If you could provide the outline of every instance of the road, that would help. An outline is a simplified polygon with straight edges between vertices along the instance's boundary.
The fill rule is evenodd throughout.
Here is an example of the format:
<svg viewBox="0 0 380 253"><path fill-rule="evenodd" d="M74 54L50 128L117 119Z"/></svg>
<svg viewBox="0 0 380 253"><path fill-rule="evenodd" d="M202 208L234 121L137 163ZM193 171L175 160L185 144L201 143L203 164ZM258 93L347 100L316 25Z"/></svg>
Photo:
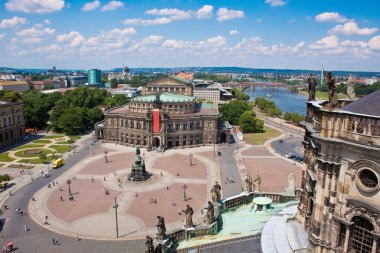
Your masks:
<svg viewBox="0 0 380 253"><path fill-rule="evenodd" d="M73 238L54 233L49 230L43 228L41 224L37 224L27 215L21 216L15 212L16 207L27 211L29 202L34 194L43 187L47 187L47 185L88 155L92 153L93 149L96 149L100 144L91 145L92 140L89 139L83 143L83 146L88 146L90 150L81 149L65 160L65 165L58 169L49 171L50 177L46 178L40 177L15 192L14 196L10 197L7 202L9 209L5 211L1 218L6 220L1 233L0 244L1 248L6 242L10 241L14 242L17 252L40 253L47 253L58 252L62 253L81 252L85 253L124 252L144 252L145 240L123 241L109 241L77 240ZM53 238L57 239L61 245L57 246L52 244ZM31 229L27 233L24 229L25 224Z"/></svg>

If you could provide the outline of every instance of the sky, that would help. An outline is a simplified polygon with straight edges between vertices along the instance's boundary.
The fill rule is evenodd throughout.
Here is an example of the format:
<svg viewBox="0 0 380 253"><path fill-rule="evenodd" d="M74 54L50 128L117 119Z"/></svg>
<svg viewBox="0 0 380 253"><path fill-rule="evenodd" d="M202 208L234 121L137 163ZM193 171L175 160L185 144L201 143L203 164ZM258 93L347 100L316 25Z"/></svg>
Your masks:
<svg viewBox="0 0 380 253"><path fill-rule="evenodd" d="M39 68L87 69L91 68L110 69L125 65L131 68L138 67L236 66L253 68L304 69L319 70L323 64L325 70L380 71L380 1L372 0L213 0L206 1L194 0L0 0L0 67Z"/></svg>

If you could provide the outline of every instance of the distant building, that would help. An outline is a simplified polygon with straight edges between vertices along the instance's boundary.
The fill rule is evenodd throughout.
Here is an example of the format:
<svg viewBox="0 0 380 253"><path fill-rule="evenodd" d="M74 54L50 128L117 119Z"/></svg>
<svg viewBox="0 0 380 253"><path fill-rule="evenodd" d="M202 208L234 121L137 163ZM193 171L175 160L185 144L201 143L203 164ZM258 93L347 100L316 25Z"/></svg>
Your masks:
<svg viewBox="0 0 380 253"><path fill-rule="evenodd" d="M108 75L108 80L110 81L111 79L126 80L131 80L132 78L132 76L128 67L126 66L124 66L122 72L110 72Z"/></svg>
<svg viewBox="0 0 380 253"><path fill-rule="evenodd" d="M378 78L366 78L365 77L364 82L366 85L371 85L379 81L380 79Z"/></svg>
<svg viewBox="0 0 380 253"><path fill-rule="evenodd" d="M217 103L220 101L220 89L218 88L194 88L193 92L193 96L197 99L208 101L212 102Z"/></svg>
<svg viewBox="0 0 380 253"><path fill-rule="evenodd" d="M6 81L4 82L0 82L0 90L15 91L25 91L29 90L30 86L28 82L26 81Z"/></svg>
<svg viewBox="0 0 380 253"><path fill-rule="evenodd" d="M5 145L10 144L21 139L24 135L25 129L25 124L23 114L23 102L16 102L0 101L0 147L3 147Z"/></svg>
<svg viewBox="0 0 380 253"><path fill-rule="evenodd" d="M124 95L129 98L132 98L140 95L141 93L141 91L137 88L125 88L123 89L118 89L111 92L111 94L112 96L117 95Z"/></svg>
<svg viewBox="0 0 380 253"><path fill-rule="evenodd" d="M62 88L61 87L62 85L60 81L56 80L46 80L42 81L31 81L32 89L37 90L54 89Z"/></svg>
<svg viewBox="0 0 380 253"><path fill-rule="evenodd" d="M332 110L325 106L328 101L319 101L307 102L307 113L304 124L305 132L303 143L304 147L305 163L302 181L302 189L298 212L297 219L303 222L308 235L309 245L307 252L325 253L348 252L375 253L379 252L380 224L380 90L355 101L339 100L340 108Z"/></svg>
<svg viewBox="0 0 380 253"><path fill-rule="evenodd" d="M146 95L159 93L166 92L170 92L182 95L193 96L193 86L190 81L185 80L174 76L167 77L169 78L155 80L142 86L142 95ZM166 80L163 83L162 80Z"/></svg>
<svg viewBox="0 0 380 253"><path fill-rule="evenodd" d="M90 85L94 85L101 84L102 80L101 82L101 70L95 69L92 69L88 70L88 84Z"/></svg>
<svg viewBox="0 0 380 253"><path fill-rule="evenodd" d="M23 76L21 75L5 73L6 74L0 74L0 81L4 81L19 80L23 79Z"/></svg>
<svg viewBox="0 0 380 253"><path fill-rule="evenodd" d="M88 77L86 76L67 76L66 79L66 87L78 87L84 85L88 82Z"/></svg>
<svg viewBox="0 0 380 253"><path fill-rule="evenodd" d="M194 76L194 73L187 73L183 71L179 72L179 73L172 75L178 78L180 78L186 80L192 80Z"/></svg>

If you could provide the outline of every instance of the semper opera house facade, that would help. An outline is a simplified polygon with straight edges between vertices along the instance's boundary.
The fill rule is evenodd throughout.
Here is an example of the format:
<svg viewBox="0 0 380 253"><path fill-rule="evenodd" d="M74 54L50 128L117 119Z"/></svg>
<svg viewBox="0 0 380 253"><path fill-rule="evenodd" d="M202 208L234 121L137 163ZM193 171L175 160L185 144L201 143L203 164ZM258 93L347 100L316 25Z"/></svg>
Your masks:
<svg viewBox="0 0 380 253"><path fill-rule="evenodd" d="M305 163L302 181L302 191L298 210L297 219L303 223L308 234L309 244L307 252L345 252L376 253L380 252L380 114L380 90L355 101L339 100L339 108L331 110L326 107L327 101L313 101L307 102L307 115L304 123L305 135L303 143L305 150Z"/></svg>
<svg viewBox="0 0 380 253"><path fill-rule="evenodd" d="M105 120L95 125L95 139L102 139L106 142L114 142L122 145L146 147L147 149L158 148L165 149L179 147L187 147L203 145L210 145L226 141L226 134L223 130L223 125L217 108L215 109L213 105L202 103L197 103L195 97L193 97L193 87L190 82L171 76L167 76L142 85L142 95L131 99L127 105L109 110L105 112Z"/></svg>

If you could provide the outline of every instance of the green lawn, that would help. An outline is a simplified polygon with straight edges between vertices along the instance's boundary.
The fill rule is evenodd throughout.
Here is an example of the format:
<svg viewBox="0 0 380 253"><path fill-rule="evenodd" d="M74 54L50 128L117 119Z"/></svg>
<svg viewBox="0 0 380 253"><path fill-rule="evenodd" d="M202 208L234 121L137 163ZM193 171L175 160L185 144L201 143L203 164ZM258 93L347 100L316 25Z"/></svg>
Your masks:
<svg viewBox="0 0 380 253"><path fill-rule="evenodd" d="M11 150L14 151L30 148L39 148L45 146L41 144L26 144L28 145L23 145L15 148Z"/></svg>
<svg viewBox="0 0 380 253"><path fill-rule="evenodd" d="M11 162L15 160L16 159L11 158L8 156L8 152L6 152L1 154L0 155L0 162Z"/></svg>
<svg viewBox="0 0 380 253"><path fill-rule="evenodd" d="M38 154L27 154L24 152L28 150L21 150L19 151L18 151L14 154L18 157L37 157L40 155ZM46 155L50 154L51 152L51 151L47 149L42 149L41 147L42 152Z"/></svg>
<svg viewBox="0 0 380 253"><path fill-rule="evenodd" d="M52 148L56 150L58 154L59 153L64 153L70 150L70 145L50 145L49 148Z"/></svg>
<svg viewBox="0 0 380 253"><path fill-rule="evenodd" d="M45 136L42 138L40 139L51 139L62 138L66 136L63 134L61 135L55 135Z"/></svg>
<svg viewBox="0 0 380 253"><path fill-rule="evenodd" d="M70 144L69 141L62 141L60 142L56 142L56 144Z"/></svg>
<svg viewBox="0 0 380 253"><path fill-rule="evenodd" d="M34 164L39 164L48 163L54 159L53 156L48 156L44 161L39 158L29 159L23 159L19 161L19 163L23 163L30 164L31 161L33 165Z"/></svg>
<svg viewBox="0 0 380 253"><path fill-rule="evenodd" d="M250 133L244 134L244 138L247 144L258 145L262 145L268 140L272 138L274 138L280 135L281 133L281 132L267 126L264 126L264 132L262 133Z"/></svg>
<svg viewBox="0 0 380 253"><path fill-rule="evenodd" d="M43 143L48 144L52 142L50 140L46 140L42 139L40 140L36 140L32 142L35 143Z"/></svg>

